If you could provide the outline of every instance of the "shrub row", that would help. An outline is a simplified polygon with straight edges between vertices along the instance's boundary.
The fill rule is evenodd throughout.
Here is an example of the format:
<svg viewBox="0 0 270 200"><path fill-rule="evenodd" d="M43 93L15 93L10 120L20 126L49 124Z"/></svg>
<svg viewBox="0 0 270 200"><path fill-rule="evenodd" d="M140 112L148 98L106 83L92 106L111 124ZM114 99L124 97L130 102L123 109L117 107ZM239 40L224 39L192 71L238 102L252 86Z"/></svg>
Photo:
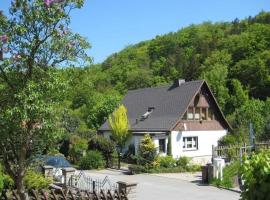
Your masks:
<svg viewBox="0 0 270 200"><path fill-rule="evenodd" d="M178 159L173 159L172 156L161 156L163 157L158 157L154 163L155 163L155 166L153 167L146 166L140 165L129 165L129 170L131 174L148 173L172 173L189 172L201 171L201 166L192 164L190 162L190 158L186 157L181 157Z"/></svg>

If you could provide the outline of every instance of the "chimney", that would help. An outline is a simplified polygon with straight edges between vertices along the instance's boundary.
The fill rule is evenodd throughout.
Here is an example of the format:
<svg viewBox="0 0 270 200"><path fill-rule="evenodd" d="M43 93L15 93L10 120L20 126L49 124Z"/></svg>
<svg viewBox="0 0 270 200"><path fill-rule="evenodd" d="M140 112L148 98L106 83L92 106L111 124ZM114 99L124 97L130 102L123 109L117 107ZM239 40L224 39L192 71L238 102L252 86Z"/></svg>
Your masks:
<svg viewBox="0 0 270 200"><path fill-rule="evenodd" d="M179 87L181 84L185 83L185 79L178 79L174 81L174 85L175 87Z"/></svg>

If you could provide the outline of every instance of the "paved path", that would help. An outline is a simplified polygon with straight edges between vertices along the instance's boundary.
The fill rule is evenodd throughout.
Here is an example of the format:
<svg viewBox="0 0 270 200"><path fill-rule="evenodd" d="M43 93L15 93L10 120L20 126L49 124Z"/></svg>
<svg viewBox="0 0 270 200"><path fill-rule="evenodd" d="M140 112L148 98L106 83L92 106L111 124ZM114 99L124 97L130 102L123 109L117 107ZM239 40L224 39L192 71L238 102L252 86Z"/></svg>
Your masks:
<svg viewBox="0 0 270 200"><path fill-rule="evenodd" d="M100 171L91 171L85 172L94 178L105 178L105 176L109 176L110 180L115 182L118 181L123 181L134 182L138 183L137 192L137 196L136 200L146 200L150 199L155 200L212 200L238 200L240 196L238 193L232 192L227 190L219 189L215 187L200 184L197 175L193 176L180 174L156 174L125 175L121 173L116 171L106 170Z"/></svg>

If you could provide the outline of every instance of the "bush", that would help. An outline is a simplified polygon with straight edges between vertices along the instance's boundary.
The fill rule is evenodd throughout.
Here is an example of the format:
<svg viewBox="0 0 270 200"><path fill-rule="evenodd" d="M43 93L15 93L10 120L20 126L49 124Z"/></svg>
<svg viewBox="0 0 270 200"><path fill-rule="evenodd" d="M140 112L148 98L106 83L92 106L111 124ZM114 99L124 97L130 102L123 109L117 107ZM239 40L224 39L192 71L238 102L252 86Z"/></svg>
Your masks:
<svg viewBox="0 0 270 200"><path fill-rule="evenodd" d="M192 160L188 157L184 156L181 157L176 160L176 165L182 167L184 169L188 169L190 164L190 160Z"/></svg>
<svg viewBox="0 0 270 200"><path fill-rule="evenodd" d="M91 138L88 144L88 149L91 150L96 150L101 151L106 161L106 165L107 167L111 167L113 161L112 160L112 156L115 150L115 144L111 141L107 139L102 136L95 136Z"/></svg>
<svg viewBox="0 0 270 200"><path fill-rule="evenodd" d="M86 156L82 157L79 163L80 170L81 169L85 170L92 169L100 169L104 168L105 164L104 158L101 152L97 151L90 151L88 152L87 152Z"/></svg>
<svg viewBox="0 0 270 200"><path fill-rule="evenodd" d="M134 144L130 144L128 147L128 150L124 153L123 158L123 159L125 162L134 164L137 163L137 156L135 156L135 148Z"/></svg>
<svg viewBox="0 0 270 200"><path fill-rule="evenodd" d="M32 170L28 170L25 177L24 176L24 181L23 179L26 188L29 189L37 189L35 190L43 189L47 189L52 182L52 180L50 179L44 178L44 176L42 174L35 171L31 169Z"/></svg>
<svg viewBox="0 0 270 200"><path fill-rule="evenodd" d="M130 172L133 176L135 174L146 173L147 171L147 170L144 166L138 165L129 165L129 167L128 167Z"/></svg>
<svg viewBox="0 0 270 200"><path fill-rule="evenodd" d="M153 168L154 162L156 160L157 154L154 143L153 142L150 135L148 134L146 134L142 140L139 146L138 157L138 164L139 164L146 167L147 168Z"/></svg>
<svg viewBox="0 0 270 200"><path fill-rule="evenodd" d="M234 162L226 166L225 167L223 170L223 178L222 180L218 179L215 179L211 180L211 184L218 186L218 187L221 186L228 188L232 188L233 186L233 178L237 175L238 175L240 167L240 163L237 161Z"/></svg>
<svg viewBox="0 0 270 200"><path fill-rule="evenodd" d="M253 154L250 158L251 159L245 158L244 159L243 165L240 171L244 182L243 191L242 189L241 198L243 200L263 200L270 199L270 194L269 190L270 186L270 151L268 150L257 154Z"/></svg>
<svg viewBox="0 0 270 200"><path fill-rule="evenodd" d="M14 182L11 178L11 177L5 174L1 165L0 163L0 193L1 191L1 190L6 189L10 189L14 186Z"/></svg>
<svg viewBox="0 0 270 200"><path fill-rule="evenodd" d="M4 175L1 164L0 166L0 192L4 187Z"/></svg>
<svg viewBox="0 0 270 200"><path fill-rule="evenodd" d="M88 143L86 139L82 138L81 138L78 136L73 136L71 140L70 146L69 147L69 152L70 160L74 163L78 162L84 154L86 151L88 147Z"/></svg>
<svg viewBox="0 0 270 200"><path fill-rule="evenodd" d="M169 168L175 167L176 165L176 160L171 156L161 156L160 158L159 156L159 161L160 167Z"/></svg>

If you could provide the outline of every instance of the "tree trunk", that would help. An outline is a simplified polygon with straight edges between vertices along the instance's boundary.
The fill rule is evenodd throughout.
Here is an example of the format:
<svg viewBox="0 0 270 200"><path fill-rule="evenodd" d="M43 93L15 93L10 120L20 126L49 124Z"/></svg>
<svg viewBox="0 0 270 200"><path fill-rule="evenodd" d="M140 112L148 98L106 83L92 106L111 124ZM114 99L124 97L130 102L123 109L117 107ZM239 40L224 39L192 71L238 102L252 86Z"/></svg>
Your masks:
<svg viewBox="0 0 270 200"><path fill-rule="evenodd" d="M17 191L18 194L21 200L25 200L27 199L25 193L25 189L23 183L23 178L22 174L18 174L15 184Z"/></svg>
<svg viewBox="0 0 270 200"><path fill-rule="evenodd" d="M24 175L25 177L25 173L26 167L25 169L26 153L26 145L24 144L22 144L19 160L18 165L19 163L18 169L16 175L16 180L14 180L18 195L20 196L21 200L27 200L26 194L25 193L25 189L23 181Z"/></svg>

